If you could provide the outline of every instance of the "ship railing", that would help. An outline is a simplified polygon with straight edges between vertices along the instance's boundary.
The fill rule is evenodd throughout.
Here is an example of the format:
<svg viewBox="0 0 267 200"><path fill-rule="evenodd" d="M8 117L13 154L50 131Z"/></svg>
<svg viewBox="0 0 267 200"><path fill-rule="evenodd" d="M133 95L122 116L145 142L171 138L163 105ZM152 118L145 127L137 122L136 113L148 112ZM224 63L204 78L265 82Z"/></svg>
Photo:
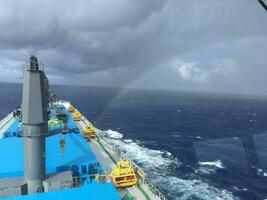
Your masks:
<svg viewBox="0 0 267 200"><path fill-rule="evenodd" d="M13 112L12 112L8 114L5 118L0 121L0 129L2 129L13 117Z"/></svg>
<svg viewBox="0 0 267 200"><path fill-rule="evenodd" d="M141 185L147 185L150 192L161 200L167 200L167 198L159 191L155 185L147 183L146 180L146 175L147 175L145 171L133 161L130 159L128 157L122 150L112 144L111 143L111 142L106 139L103 134L101 134L102 131L95 128L96 130L96 134L99 139L100 137L102 141L105 142L105 145L114 152L117 161L121 159L128 160L131 164L135 171L138 179L138 184ZM87 125L92 123L90 122L82 115L81 120Z"/></svg>
<svg viewBox="0 0 267 200"><path fill-rule="evenodd" d="M155 195L161 199L159 200L167 200L167 198L156 188L158 187L156 187L152 184L148 184L150 191Z"/></svg>

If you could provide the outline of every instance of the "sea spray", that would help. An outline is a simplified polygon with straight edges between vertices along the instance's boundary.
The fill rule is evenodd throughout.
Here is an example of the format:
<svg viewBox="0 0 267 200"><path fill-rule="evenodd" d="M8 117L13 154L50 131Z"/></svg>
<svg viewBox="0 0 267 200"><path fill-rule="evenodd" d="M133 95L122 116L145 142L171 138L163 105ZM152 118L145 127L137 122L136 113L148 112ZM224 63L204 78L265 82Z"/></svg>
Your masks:
<svg viewBox="0 0 267 200"><path fill-rule="evenodd" d="M110 130L100 131L101 134L106 137L108 142L122 150L127 156L138 164L143 167L144 170L148 172L149 181L159 187L174 199L181 200L193 199L214 200L212 199L221 200L231 200L236 199L231 192L224 189L222 190L208 184L200 180L193 178L187 180L170 175L170 171L174 165L179 168L182 164L177 158L173 157L171 153L167 151L155 150L144 147L140 145L140 142L129 139L124 139L123 134L116 131ZM205 165L216 166L219 168L224 168L223 164L219 160L212 162L204 162L199 165Z"/></svg>

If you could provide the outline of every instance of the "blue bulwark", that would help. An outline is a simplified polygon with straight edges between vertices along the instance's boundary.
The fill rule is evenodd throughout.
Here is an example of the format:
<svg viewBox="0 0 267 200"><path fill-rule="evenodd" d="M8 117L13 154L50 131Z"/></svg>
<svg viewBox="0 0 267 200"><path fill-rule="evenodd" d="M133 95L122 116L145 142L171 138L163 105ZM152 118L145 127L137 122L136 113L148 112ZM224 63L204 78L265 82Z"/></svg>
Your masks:
<svg viewBox="0 0 267 200"><path fill-rule="evenodd" d="M52 192L36 194L32 195L14 197L10 198L5 198L5 200L73 200L77 199L82 200L89 200L87 199L94 200L119 200L120 198L111 183L107 184L101 184L94 183L90 184L85 184L83 187L64 190Z"/></svg>

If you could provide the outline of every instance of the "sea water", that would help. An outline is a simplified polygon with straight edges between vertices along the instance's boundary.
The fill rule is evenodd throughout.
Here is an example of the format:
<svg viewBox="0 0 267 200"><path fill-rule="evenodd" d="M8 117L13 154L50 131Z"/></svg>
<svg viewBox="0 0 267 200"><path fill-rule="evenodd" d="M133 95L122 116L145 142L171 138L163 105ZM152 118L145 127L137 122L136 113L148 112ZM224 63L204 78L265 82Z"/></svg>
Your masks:
<svg viewBox="0 0 267 200"><path fill-rule="evenodd" d="M140 90L131 90L116 88L65 86L51 86L58 97L69 101L85 115L97 128L101 129L109 142L115 145L125 152L127 156L135 161L148 173L148 182L153 184L163 192L168 199L208 199L267 199L267 100L263 98L246 96L177 92ZM4 117L21 103L21 85L0 83L0 118Z"/></svg>

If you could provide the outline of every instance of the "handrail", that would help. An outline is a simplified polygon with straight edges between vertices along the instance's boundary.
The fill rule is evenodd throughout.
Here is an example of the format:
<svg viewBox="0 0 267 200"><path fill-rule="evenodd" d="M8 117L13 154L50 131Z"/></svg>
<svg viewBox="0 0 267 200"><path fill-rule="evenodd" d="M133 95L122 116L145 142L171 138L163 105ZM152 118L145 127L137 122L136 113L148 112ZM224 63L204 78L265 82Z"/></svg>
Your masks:
<svg viewBox="0 0 267 200"><path fill-rule="evenodd" d="M12 118L13 120L13 111L10 113L4 118L0 121L0 127L1 125L0 129L2 129Z"/></svg>
<svg viewBox="0 0 267 200"><path fill-rule="evenodd" d="M150 189L151 190L152 188L153 192L152 190L151 192L156 195L161 199L159 200L167 200L167 198L160 192L156 186L152 184L148 184L148 185Z"/></svg>

